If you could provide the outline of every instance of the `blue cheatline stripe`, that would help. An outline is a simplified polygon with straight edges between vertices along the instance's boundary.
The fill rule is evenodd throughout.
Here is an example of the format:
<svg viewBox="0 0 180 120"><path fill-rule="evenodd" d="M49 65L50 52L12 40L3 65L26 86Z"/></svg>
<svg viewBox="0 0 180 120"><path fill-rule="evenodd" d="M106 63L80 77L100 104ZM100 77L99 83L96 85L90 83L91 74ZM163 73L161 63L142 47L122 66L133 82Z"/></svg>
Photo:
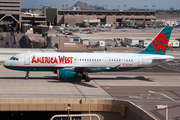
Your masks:
<svg viewBox="0 0 180 120"><path fill-rule="evenodd" d="M8 68L6 65L6 68L14 70L23 71L57 71L59 69L64 69L62 68L50 67L46 68L48 67L12 67L8 66ZM143 67L139 67L135 68L118 68L104 69L97 69L87 71L90 73L97 72L117 72L133 70L142 68Z"/></svg>
<svg viewBox="0 0 180 120"><path fill-rule="evenodd" d="M88 71L88 73L101 72L118 72L127 71L134 70L142 68L143 67L139 67L135 68L118 68L104 69L97 69Z"/></svg>
<svg viewBox="0 0 180 120"><path fill-rule="evenodd" d="M152 41L147 48L144 48L146 49L138 53L141 54L156 54L165 55L166 54L167 46L166 48L164 52L163 52L161 48L160 48L158 52L156 52L155 48L152 43ZM166 37L166 41L169 41L173 27L164 27L161 31L160 33L163 33ZM153 40L154 42L155 37Z"/></svg>
<svg viewBox="0 0 180 120"><path fill-rule="evenodd" d="M14 70L25 71L57 71L57 69L61 69L62 68L50 67L15 67L9 66L5 66L6 68Z"/></svg>

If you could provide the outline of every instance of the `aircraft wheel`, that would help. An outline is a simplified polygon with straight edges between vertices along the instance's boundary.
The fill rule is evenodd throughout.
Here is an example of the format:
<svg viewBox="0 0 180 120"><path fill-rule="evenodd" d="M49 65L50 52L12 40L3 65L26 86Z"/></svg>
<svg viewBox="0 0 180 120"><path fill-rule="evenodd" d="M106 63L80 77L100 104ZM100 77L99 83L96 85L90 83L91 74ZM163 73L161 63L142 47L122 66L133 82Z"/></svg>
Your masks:
<svg viewBox="0 0 180 120"><path fill-rule="evenodd" d="M29 77L25 76L25 79L28 80L28 78Z"/></svg>
<svg viewBox="0 0 180 120"><path fill-rule="evenodd" d="M85 80L85 82L90 82L90 78L88 77L86 77Z"/></svg>

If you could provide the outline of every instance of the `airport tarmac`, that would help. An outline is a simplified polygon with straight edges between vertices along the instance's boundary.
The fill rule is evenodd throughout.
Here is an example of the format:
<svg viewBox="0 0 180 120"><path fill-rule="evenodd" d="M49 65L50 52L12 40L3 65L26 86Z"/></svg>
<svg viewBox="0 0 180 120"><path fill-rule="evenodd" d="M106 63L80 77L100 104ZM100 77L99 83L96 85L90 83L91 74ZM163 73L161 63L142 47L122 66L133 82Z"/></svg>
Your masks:
<svg viewBox="0 0 180 120"><path fill-rule="evenodd" d="M15 71L9 70L1 66L0 69L0 99L4 99L8 98L12 99L19 98L65 98L96 99L125 99L131 101L139 106L144 109L155 117L160 120L165 119L165 110L157 110L154 106L160 104L164 105L168 105L169 111L169 119L173 119L177 120L180 116L179 112L180 110L180 93L179 89L180 83L180 73L177 71L169 70L165 69L164 71L160 70L165 68L157 66L151 69L147 68L143 70L128 72L120 72L92 73L88 76L93 79L89 82L86 82L78 80L58 80L55 73L47 72L31 72L28 81L24 77L26 72L20 71Z"/></svg>

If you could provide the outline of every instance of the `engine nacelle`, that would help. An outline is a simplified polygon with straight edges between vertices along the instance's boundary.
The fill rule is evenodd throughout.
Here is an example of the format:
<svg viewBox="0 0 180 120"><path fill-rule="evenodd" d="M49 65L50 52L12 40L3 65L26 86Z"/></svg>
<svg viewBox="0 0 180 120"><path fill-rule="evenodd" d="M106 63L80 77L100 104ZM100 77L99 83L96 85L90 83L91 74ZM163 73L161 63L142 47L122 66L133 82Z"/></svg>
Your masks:
<svg viewBox="0 0 180 120"><path fill-rule="evenodd" d="M57 75L58 79L69 79L82 78L82 75L78 73L73 70L65 69L58 69L57 71Z"/></svg>

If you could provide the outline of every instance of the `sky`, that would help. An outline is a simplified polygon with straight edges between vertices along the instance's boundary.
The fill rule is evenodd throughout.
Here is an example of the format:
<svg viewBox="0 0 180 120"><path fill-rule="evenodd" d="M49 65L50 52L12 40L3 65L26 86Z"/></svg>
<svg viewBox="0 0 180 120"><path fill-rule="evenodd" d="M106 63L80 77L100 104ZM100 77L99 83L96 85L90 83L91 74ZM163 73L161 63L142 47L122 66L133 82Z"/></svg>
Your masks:
<svg viewBox="0 0 180 120"><path fill-rule="evenodd" d="M155 9L170 9L172 7L176 9L180 9L180 0L80 0L82 2L87 3L89 5L106 6L107 4L107 9L118 9L118 5L119 5L119 9L125 9L124 5L126 5L126 9L132 8L131 7L144 9L145 7L143 6L147 5L146 9L153 9L152 6L152 5L156 5ZM24 8L42 8L42 5L51 5L53 9L54 8L62 8L62 5L64 5L68 4L68 7L70 7L72 6L79 1L79 0L21 0L21 7Z"/></svg>

